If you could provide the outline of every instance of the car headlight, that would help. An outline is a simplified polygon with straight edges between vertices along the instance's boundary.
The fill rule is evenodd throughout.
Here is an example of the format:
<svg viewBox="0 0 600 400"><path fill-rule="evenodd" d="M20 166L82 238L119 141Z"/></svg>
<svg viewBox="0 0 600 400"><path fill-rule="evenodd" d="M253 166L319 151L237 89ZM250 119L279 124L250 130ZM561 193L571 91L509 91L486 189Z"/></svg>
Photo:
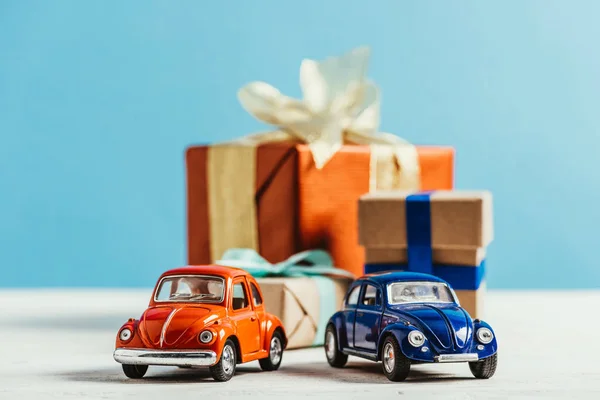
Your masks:
<svg viewBox="0 0 600 400"><path fill-rule="evenodd" d="M494 338L493 334L490 329L483 327L478 329L476 334L477 338L480 343L486 344L490 343L493 339Z"/></svg>
<svg viewBox="0 0 600 400"><path fill-rule="evenodd" d="M201 343L209 343L213 338L213 334L211 331L205 330L206 331L202 331L199 335L199 339Z"/></svg>
<svg viewBox="0 0 600 400"><path fill-rule="evenodd" d="M125 328L121 330L119 334L119 339L124 342L129 341L131 338L133 334L131 330L129 328Z"/></svg>
<svg viewBox="0 0 600 400"><path fill-rule="evenodd" d="M411 345L415 347L419 347L423 345L425 341L425 337L423 333L417 330L412 330L408 335L408 340Z"/></svg>

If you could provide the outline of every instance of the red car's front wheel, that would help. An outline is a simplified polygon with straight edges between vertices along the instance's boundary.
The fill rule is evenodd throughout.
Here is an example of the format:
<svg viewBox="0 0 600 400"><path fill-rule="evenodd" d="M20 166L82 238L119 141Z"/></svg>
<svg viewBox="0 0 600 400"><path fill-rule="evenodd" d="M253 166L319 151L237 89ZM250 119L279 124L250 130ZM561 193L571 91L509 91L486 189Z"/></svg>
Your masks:
<svg viewBox="0 0 600 400"><path fill-rule="evenodd" d="M148 365L134 365L122 364L122 368L124 373L128 378L135 379L139 379L143 378L148 369Z"/></svg>
<svg viewBox="0 0 600 400"><path fill-rule="evenodd" d="M227 381L231 379L235 373L237 362L236 349L235 343L231 339L227 339L224 345L222 350L221 357L218 363L210 367L210 371L213 378L217 381L222 382Z"/></svg>

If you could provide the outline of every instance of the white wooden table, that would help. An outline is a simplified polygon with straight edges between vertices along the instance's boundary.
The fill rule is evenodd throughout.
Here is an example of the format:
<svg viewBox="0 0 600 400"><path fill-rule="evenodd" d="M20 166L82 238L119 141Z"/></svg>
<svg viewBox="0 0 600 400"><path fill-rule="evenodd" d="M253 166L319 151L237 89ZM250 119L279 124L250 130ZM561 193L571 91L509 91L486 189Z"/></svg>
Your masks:
<svg viewBox="0 0 600 400"><path fill-rule="evenodd" d="M159 367L150 368L146 379L140 382L125 378L119 365L111 359L116 331L128 317L138 317L146 306L150 290L86 291L38 290L34 291L0 290L0 399L126 399L167 400L238 398L253 396L263 399L330 398L357 399L390 399L399 398L440 399L517 398L600 399L600 292L489 291L487 297L487 320L495 329L499 343L499 365L495 376L489 380L477 380L471 377L467 364L423 365L413 367L409 380L401 383L390 383L383 375L379 364L352 358L344 370L331 369L325 360L322 348L289 351L285 353L280 371L263 373L256 362L238 366L238 374L228 383L213 382L207 371Z"/></svg>

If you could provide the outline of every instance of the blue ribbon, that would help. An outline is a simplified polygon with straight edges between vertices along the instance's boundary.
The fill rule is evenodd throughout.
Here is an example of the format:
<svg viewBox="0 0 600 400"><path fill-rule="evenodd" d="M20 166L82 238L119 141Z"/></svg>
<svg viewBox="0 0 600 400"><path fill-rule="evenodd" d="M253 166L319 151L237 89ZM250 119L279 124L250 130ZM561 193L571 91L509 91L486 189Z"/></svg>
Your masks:
<svg viewBox="0 0 600 400"><path fill-rule="evenodd" d="M482 261L480 265L476 267L470 266L448 265L433 265L433 270L431 274L436 276L448 282L453 289L458 290L477 290L480 286L485 274L485 261ZM377 264L366 264L364 269L365 274L382 272L387 271L405 271L416 272L411 270L409 264L385 263Z"/></svg>
<svg viewBox="0 0 600 400"><path fill-rule="evenodd" d="M215 261L215 264L234 267L244 269L256 278L273 277L310 277L317 285L320 307L316 333L313 343L314 347L323 344L326 325L329 319L337 310L337 305L335 299L335 287L333 282L330 278L356 279L352 273L334 267L332 258L328 253L322 250L309 250L298 253L281 262L273 264L262 257L253 249L235 248L227 250L219 260Z"/></svg>
<svg viewBox="0 0 600 400"><path fill-rule="evenodd" d="M408 270L414 272L419 272L433 275L432 245L431 222L431 213L430 196L432 192L421 192L406 197L406 225L408 252Z"/></svg>

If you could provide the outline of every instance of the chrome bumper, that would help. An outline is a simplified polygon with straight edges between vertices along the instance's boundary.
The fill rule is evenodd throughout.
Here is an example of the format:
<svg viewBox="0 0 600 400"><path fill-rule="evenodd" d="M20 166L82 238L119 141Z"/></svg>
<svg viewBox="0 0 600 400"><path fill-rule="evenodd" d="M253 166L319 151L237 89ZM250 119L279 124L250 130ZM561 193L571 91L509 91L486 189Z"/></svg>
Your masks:
<svg viewBox="0 0 600 400"><path fill-rule="evenodd" d="M477 353L465 353L463 354L450 354L438 355L433 358L435 362L443 363L462 362L471 362L480 360Z"/></svg>
<svg viewBox="0 0 600 400"><path fill-rule="evenodd" d="M151 365L174 366L188 366L192 367L211 366L217 363L216 353L212 351L180 350L165 350L116 348L113 355L114 360L122 364L137 365Z"/></svg>

